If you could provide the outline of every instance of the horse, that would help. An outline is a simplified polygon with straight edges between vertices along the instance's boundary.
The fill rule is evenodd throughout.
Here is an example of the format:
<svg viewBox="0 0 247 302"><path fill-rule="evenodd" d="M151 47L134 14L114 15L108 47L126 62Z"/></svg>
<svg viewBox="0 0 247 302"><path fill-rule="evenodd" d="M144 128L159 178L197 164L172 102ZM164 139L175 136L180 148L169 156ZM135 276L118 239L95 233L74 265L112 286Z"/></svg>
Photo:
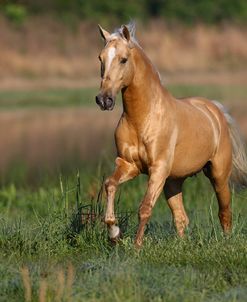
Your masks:
<svg viewBox="0 0 247 302"><path fill-rule="evenodd" d="M121 90L123 107L123 111L115 132L115 140L117 151L117 157L115 161L115 169L112 175L106 179L105 186L107 201L105 216L105 222L108 227L109 238L116 243L121 235L114 213L114 199L117 188L120 184L136 177L141 173L148 174L148 186L144 197L140 204L138 213L139 221L137 232L134 243L137 248L142 247L145 227L151 216L152 210L160 194L163 190L172 213L175 226L178 236L184 237L185 230L189 223L189 219L184 208L182 196L182 186L185 179L202 171L210 180L217 197L219 208L218 216L225 235L230 233L232 224L230 199L230 182L247 187L247 159L244 145L234 121L221 104L202 97L189 97L177 99L163 86L158 72L135 38L135 28L134 24L122 25L114 33L110 33L98 25L100 34L104 41L104 47L99 56L101 67L101 82L100 91L96 98L96 102L102 110L113 110L116 96Z"/></svg>

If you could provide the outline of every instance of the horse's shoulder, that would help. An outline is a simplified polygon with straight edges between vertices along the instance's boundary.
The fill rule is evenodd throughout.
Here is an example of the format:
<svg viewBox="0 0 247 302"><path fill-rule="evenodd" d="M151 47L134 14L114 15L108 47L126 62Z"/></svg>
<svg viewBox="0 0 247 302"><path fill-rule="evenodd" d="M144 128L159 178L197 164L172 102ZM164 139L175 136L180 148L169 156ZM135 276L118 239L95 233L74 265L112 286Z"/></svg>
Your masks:
<svg viewBox="0 0 247 302"><path fill-rule="evenodd" d="M131 124L126 117L125 114L122 114L122 115L115 130L115 136L117 140L118 138L122 140L124 137L124 140L127 140L130 136L133 137L133 128Z"/></svg>

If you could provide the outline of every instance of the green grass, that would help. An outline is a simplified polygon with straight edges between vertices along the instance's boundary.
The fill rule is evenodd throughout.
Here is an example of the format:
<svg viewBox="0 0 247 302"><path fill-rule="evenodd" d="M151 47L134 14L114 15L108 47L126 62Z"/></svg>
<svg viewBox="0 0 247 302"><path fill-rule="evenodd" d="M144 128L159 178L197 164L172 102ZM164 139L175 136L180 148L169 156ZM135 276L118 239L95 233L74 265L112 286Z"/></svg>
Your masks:
<svg viewBox="0 0 247 302"><path fill-rule="evenodd" d="M95 95L97 94L97 90L93 88L89 88L77 89L79 88L71 89L63 89L58 89L31 90L12 91L8 90L0 91L0 108L13 109L18 109L42 107L50 107L83 106L87 106L95 103Z"/></svg>
<svg viewBox="0 0 247 302"><path fill-rule="evenodd" d="M106 228L98 217L82 227L75 215L82 205L91 204L90 190L94 186L96 193L100 190L103 172L109 173L110 167L89 172L80 171L81 179L72 174L67 177L51 179L35 190L8 185L0 190L0 290L1 294L0 301L25 301L25 292L20 268L27 267L30 274L32 293L32 301L39 301L40 283L47 284L46 301L193 301L246 301L247 289L247 220L246 191L233 195L233 234L227 238L222 235L217 216L217 204L209 183L202 175L187 179L184 190L185 206L191 221L184 240L177 238L173 228L171 214L162 195L158 201L147 229L143 249L138 252L133 247L133 240L137 224L137 208L146 188L146 177L142 176L122 186L117 196L117 211L120 216L120 223L126 216L126 210L131 214L126 227L123 239L118 246L111 246L108 241ZM93 201L95 217L101 213L105 198L100 196L96 204L97 194ZM62 287L63 298L59 300L59 291Z"/></svg>
<svg viewBox="0 0 247 302"><path fill-rule="evenodd" d="M28 269L30 280L24 278L32 292L32 301L90 301L130 301L167 301L218 301L226 302L246 301L247 291L247 191L232 195L233 231L230 237L223 237L217 215L217 203L209 183L202 175L187 179L184 188L184 201L186 210L190 219L190 223L185 239L181 240L175 234L170 211L162 195L153 211L152 218L148 225L142 250L138 252L132 247L137 225L137 209L146 189L146 177L142 176L121 186L116 199L116 208L124 235L122 241L116 246L112 246L107 240L107 230L100 218L105 205L105 197L100 195L97 202L97 194L100 189L103 175L108 175L112 169L111 164L96 168L81 167L79 180L71 171L61 178L53 174L45 178L43 171L38 179L33 186L24 182L27 172L24 167L15 165L14 175L6 181L1 180L0 199L0 301L29 301L25 295L25 287L23 281L23 267ZM41 107L96 106L94 100L97 89L53 89L38 91L0 91L0 109L13 109ZM198 95L220 100L242 100L246 97L247 88L242 86L217 86L170 85L169 88L176 97ZM82 205L92 205L93 213L92 220L83 218L83 226L79 221ZM42 300L40 290L46 285L46 299ZM107 156L104 163L110 161Z"/></svg>
<svg viewBox="0 0 247 302"><path fill-rule="evenodd" d="M95 88L85 88L63 89L59 89L29 90L14 91L10 90L4 90L0 91L0 108L4 109L8 109L54 107L83 106L96 106L95 101L95 97L99 90ZM232 85L180 85L168 85L167 87L176 97L197 96L201 96L222 101L228 100L233 101L245 99L247 94L247 87L242 85ZM120 101L118 101L118 105L120 105Z"/></svg>

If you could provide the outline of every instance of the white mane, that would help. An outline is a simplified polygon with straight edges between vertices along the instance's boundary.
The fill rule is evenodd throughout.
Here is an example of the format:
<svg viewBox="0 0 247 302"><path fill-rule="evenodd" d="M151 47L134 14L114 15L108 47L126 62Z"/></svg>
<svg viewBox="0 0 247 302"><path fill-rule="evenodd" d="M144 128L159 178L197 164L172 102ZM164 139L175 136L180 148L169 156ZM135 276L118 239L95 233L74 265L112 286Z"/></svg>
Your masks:
<svg viewBox="0 0 247 302"><path fill-rule="evenodd" d="M135 43L138 44L138 43L135 36L136 26L134 21L131 21L129 24L125 25L128 29L130 34L130 40ZM119 28L115 29L115 30L111 35L111 37L112 39L121 37L122 39L123 37L123 25Z"/></svg>

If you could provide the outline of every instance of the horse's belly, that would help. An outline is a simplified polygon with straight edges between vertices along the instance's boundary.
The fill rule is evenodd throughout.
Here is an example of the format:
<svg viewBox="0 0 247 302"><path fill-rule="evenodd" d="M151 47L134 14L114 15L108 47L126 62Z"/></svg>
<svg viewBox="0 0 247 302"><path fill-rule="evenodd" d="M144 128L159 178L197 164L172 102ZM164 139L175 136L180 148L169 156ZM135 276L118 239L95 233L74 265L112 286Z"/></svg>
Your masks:
<svg viewBox="0 0 247 302"><path fill-rule="evenodd" d="M205 143L206 144L201 144L197 146L194 145L193 148L186 148L175 150L174 160L173 163L171 171L170 176L175 177L184 177L190 175L192 175L200 171L205 165L211 159L214 152L214 150L213 145L210 145L209 142Z"/></svg>
<svg viewBox="0 0 247 302"><path fill-rule="evenodd" d="M181 164L176 164L173 166L169 176L173 178L180 178L189 176L193 175L202 170L202 169L206 164L209 161L206 161L191 165L190 164L186 164L186 162L184 162Z"/></svg>

